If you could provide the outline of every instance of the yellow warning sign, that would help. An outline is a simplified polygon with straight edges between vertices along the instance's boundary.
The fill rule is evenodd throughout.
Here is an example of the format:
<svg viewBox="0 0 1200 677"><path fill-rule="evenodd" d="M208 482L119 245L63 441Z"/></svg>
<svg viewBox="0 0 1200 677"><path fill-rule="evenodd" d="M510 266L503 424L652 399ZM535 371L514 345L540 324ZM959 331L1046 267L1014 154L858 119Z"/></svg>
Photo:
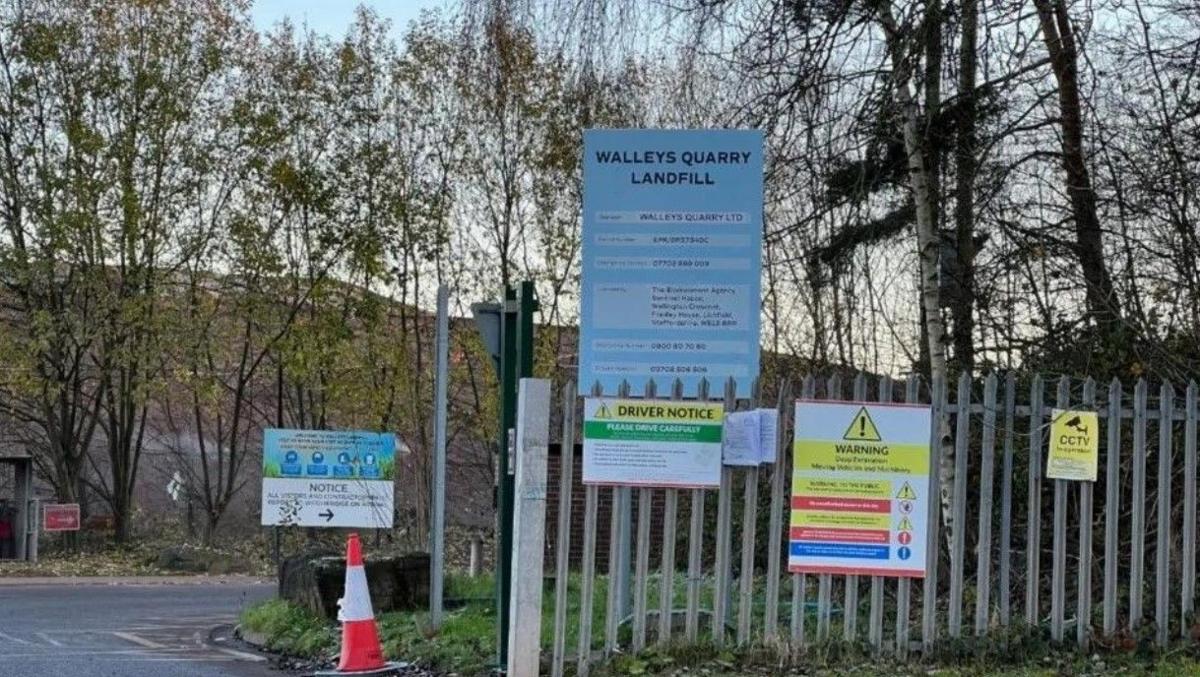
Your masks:
<svg viewBox="0 0 1200 677"><path fill-rule="evenodd" d="M918 496L909 482L905 482L901 490L897 493L896 498L904 500L915 500Z"/></svg>
<svg viewBox="0 0 1200 677"><path fill-rule="evenodd" d="M594 414L594 418L599 419L612 419L612 413L608 408L606 403L602 402Z"/></svg>
<svg viewBox="0 0 1200 677"><path fill-rule="evenodd" d="M865 405L855 415L843 436L843 439L855 441L882 441L880 434Z"/></svg>
<svg viewBox="0 0 1200 677"><path fill-rule="evenodd" d="M1052 414L1046 474L1046 478L1095 482L1097 478L1098 462L1098 444L1099 436L1097 412L1063 410L1053 409Z"/></svg>
<svg viewBox="0 0 1200 677"><path fill-rule="evenodd" d="M902 518L897 527L897 531L912 531L913 525L909 517L906 516Z"/></svg>
<svg viewBox="0 0 1200 677"><path fill-rule="evenodd" d="M854 473L883 473L925 477L929 470L929 446L891 443L885 445L844 442L832 442L800 440L794 443L795 460L793 468L801 470L849 472Z"/></svg>

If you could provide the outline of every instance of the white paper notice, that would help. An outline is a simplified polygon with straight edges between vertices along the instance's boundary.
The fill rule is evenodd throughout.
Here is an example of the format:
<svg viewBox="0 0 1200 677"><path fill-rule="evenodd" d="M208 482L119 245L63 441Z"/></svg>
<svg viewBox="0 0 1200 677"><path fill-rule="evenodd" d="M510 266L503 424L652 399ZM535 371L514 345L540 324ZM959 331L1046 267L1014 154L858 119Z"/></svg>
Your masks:
<svg viewBox="0 0 1200 677"><path fill-rule="evenodd" d="M777 441L778 413L776 409L757 409L759 416L759 458L761 463L776 464L778 445Z"/></svg>
<svg viewBox="0 0 1200 677"><path fill-rule="evenodd" d="M760 464L761 455L760 444L761 437L760 414L759 410L730 412L725 415L725 436L723 440L722 456L724 465L753 466Z"/></svg>

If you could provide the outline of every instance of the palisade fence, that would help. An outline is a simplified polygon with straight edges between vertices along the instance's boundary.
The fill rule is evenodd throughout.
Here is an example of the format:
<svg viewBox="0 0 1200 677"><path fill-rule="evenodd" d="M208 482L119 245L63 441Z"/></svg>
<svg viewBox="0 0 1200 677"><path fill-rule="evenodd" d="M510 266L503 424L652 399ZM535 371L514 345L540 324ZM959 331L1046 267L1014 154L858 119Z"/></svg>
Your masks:
<svg viewBox="0 0 1200 677"><path fill-rule="evenodd" d="M1052 402L1046 398L1052 383L1041 376L1009 374L976 380L963 373L952 390L938 380L927 386L915 377L896 384L889 377L802 378L797 393L789 382L781 383L773 400L780 413L777 464L759 467L724 467L714 512L706 490L586 486L582 569L577 578L568 577L572 500L559 500L551 672L556 677L573 663L576 674L586 675L593 663L620 651L638 651L654 643L709 641L740 646L759 642L794 655L817 643L846 640L901 657L934 650L941 643L1018 627L1043 629L1053 641L1076 643L1080 648L1137 638L1163 645L1190 633L1194 608L1196 567L1197 386L1191 382L1182 397L1166 382L1152 399L1147 381L1139 380L1130 393L1114 378L1101 398L1093 379L1058 378ZM931 463L929 555L925 579L792 574L785 571L791 467L791 432L795 394L801 399L871 401L933 404L932 449L939 450L939 422L944 414L955 451L949 522L965 528L945 529L938 499L940 462ZM1097 409L1104 432L1097 483L1042 479L1051 408ZM572 382L563 388L561 497L571 494L574 442L579 439L579 401ZM596 575L597 501L601 491L613 491L609 562L632 561L632 573L617 565L607 578ZM622 510L635 496L639 507L631 539L620 539ZM734 381L729 381L723 399L727 411L758 406L759 397L738 401ZM661 533L651 533L650 504L655 491L664 491ZM662 542L660 561L650 563L651 540ZM675 543L686 544L686 561L676 562ZM1152 569L1146 570L1147 540L1152 539ZM683 400L682 386L676 381L669 397ZM696 399L713 399L702 381ZM760 475L770 499L759 497ZM689 516L678 524L682 500ZM642 395L657 397L654 383ZM741 523L733 523L739 498ZM615 395L630 396L626 386Z"/></svg>

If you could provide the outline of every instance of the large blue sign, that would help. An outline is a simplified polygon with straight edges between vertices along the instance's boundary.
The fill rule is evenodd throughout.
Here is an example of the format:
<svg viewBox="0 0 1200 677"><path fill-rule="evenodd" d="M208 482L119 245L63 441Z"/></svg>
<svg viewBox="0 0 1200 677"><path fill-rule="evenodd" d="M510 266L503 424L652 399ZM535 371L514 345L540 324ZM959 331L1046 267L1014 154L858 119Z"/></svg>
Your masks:
<svg viewBox="0 0 1200 677"><path fill-rule="evenodd" d="M579 363L579 388L588 393L597 382L610 394L625 380L637 393L649 379L656 381L661 392L679 377L689 395L704 377L718 393L727 377L736 378L739 396L748 396L759 368L761 250L763 222L763 135L756 130L588 130L584 132L583 255Z"/></svg>

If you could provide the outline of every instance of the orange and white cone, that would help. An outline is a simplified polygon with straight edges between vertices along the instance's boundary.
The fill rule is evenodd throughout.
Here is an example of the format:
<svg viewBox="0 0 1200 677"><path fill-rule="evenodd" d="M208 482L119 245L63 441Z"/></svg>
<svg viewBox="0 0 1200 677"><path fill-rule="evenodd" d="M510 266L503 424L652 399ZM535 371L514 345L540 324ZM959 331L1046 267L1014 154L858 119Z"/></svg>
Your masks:
<svg viewBox="0 0 1200 677"><path fill-rule="evenodd" d="M336 670L315 673L319 675L385 675L394 673L394 667L384 660L370 597L358 534L350 534L347 543L346 570L344 596L338 602L339 607L338 620L342 622L342 640L340 660Z"/></svg>

